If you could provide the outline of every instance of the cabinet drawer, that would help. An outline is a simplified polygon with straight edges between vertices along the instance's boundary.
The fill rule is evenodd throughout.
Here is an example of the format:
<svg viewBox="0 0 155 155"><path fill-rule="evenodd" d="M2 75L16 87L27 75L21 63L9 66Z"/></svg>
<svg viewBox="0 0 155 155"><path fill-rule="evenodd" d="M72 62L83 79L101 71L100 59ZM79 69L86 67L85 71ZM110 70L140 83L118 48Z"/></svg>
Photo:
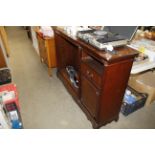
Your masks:
<svg viewBox="0 0 155 155"><path fill-rule="evenodd" d="M91 67L84 63L82 63L81 66L81 70L83 75L91 81L96 87L101 88L101 75L100 75L91 68Z"/></svg>

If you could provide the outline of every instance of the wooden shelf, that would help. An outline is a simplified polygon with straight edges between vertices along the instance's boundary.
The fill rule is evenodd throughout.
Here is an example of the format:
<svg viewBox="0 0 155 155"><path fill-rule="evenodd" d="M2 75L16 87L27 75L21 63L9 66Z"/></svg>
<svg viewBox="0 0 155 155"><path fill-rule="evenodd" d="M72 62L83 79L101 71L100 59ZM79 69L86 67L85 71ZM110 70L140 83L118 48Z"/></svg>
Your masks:
<svg viewBox="0 0 155 155"><path fill-rule="evenodd" d="M76 88L71 82L68 74L65 68L61 69L60 73L68 84L75 93L78 97L79 95L79 88Z"/></svg>

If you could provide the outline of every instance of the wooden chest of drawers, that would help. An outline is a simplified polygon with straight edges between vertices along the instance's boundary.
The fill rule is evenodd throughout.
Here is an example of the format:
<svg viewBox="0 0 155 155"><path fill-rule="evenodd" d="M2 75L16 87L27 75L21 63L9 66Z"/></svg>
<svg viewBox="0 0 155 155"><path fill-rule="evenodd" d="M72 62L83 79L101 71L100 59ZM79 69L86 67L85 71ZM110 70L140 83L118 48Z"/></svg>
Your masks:
<svg viewBox="0 0 155 155"><path fill-rule="evenodd" d="M40 59L42 63L45 63L48 67L48 73L50 77L52 75L51 71L53 67L54 69L56 66L56 59L55 46L55 42L54 37L52 38L46 38L41 35L38 33L37 32L37 36L39 47Z"/></svg>

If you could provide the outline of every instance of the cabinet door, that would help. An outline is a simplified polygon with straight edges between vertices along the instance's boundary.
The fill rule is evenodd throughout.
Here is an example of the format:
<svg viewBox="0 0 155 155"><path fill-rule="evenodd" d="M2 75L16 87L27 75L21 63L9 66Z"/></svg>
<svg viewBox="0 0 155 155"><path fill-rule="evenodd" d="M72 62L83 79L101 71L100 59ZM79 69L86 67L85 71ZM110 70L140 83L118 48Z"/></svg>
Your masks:
<svg viewBox="0 0 155 155"><path fill-rule="evenodd" d="M100 93L98 89L88 80L83 76L82 75L81 84L81 99L82 103L87 109L93 117L96 117L97 110L99 98L100 97Z"/></svg>

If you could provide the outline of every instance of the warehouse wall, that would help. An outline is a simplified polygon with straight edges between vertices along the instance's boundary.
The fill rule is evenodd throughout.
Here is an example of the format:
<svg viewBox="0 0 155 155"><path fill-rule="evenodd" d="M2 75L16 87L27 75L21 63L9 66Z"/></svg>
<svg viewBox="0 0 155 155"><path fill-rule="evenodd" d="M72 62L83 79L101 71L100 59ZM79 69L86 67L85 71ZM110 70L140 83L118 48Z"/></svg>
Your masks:
<svg viewBox="0 0 155 155"><path fill-rule="evenodd" d="M36 27L32 26L31 29L32 38L33 46L35 49L38 55L39 55L39 50L38 43L36 35L36 31L35 33L34 28Z"/></svg>

